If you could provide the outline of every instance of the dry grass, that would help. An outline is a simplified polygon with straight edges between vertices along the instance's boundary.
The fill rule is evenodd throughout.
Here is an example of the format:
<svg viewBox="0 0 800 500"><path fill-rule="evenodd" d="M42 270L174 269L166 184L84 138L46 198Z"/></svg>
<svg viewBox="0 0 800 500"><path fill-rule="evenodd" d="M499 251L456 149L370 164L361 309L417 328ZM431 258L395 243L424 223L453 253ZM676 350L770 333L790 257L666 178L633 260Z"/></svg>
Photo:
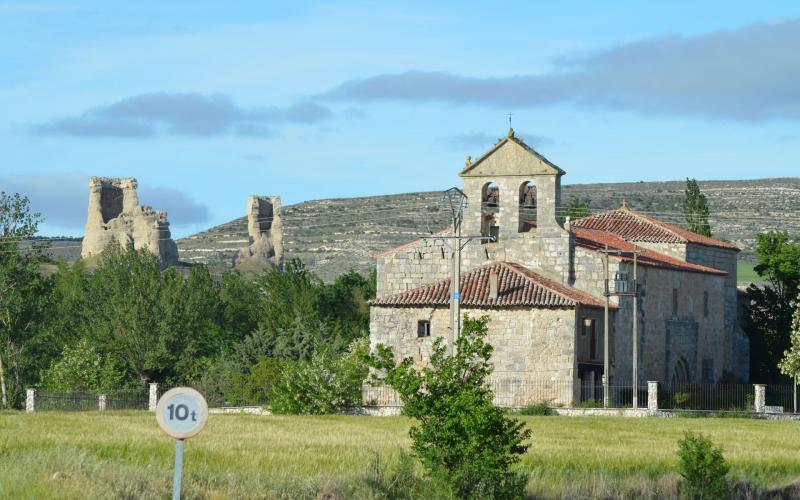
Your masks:
<svg viewBox="0 0 800 500"><path fill-rule="evenodd" d="M783 486L800 477L800 427L794 422L741 419L633 419L611 418L521 417L533 431L532 447L520 467L530 473L529 492L533 497L616 497L620 496L675 497L678 477L674 474L678 439L685 428L703 432L723 446L735 480L746 481L762 488ZM410 444L406 433L412 421L401 417L382 418L337 416L307 417L212 416L204 433L186 443L186 488L187 498L314 498L323 491L339 497L380 498L364 479L374 473L376 462L383 469L391 469ZM160 432L152 415L141 412L0 414L0 498L162 498L170 489L174 442Z"/></svg>

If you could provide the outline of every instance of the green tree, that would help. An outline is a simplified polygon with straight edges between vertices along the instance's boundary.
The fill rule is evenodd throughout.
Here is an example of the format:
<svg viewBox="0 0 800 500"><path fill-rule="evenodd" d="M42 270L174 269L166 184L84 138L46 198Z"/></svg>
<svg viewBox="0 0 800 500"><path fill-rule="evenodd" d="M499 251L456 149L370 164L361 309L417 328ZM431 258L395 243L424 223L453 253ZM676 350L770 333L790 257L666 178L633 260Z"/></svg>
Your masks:
<svg viewBox="0 0 800 500"><path fill-rule="evenodd" d="M386 371L385 382L398 392L404 404L404 413L420 422L410 430L414 451L434 477L444 480L451 486L454 498L521 498L527 479L509 469L529 447L524 442L531 434L522 423L505 415L503 411L493 405L493 395L486 383L492 369L490 360L493 349L486 341L489 317L474 319L465 316L462 334L456 342L456 354L448 357L442 337L435 340L429 365L420 371L410 357L395 364L393 350L379 345L373 362L376 369Z"/></svg>
<svg viewBox="0 0 800 500"><path fill-rule="evenodd" d="M726 478L729 468L722 454L721 448L715 447L708 437L701 434L697 434L687 431L679 442L679 472L683 480L680 487L681 498L703 500L729 499L729 490Z"/></svg>
<svg viewBox="0 0 800 500"><path fill-rule="evenodd" d="M273 412L283 414L324 414L331 413L341 408L358 404L361 397L361 386L368 374L368 366L369 348L368 339L363 338L352 342L344 356L337 357L328 351L320 350L314 353L309 361L288 361L283 364L284 369L278 379L272 386L270 407Z"/></svg>
<svg viewBox="0 0 800 500"><path fill-rule="evenodd" d="M568 216L572 220L574 220L589 216L591 212L588 201L584 201L579 199L574 199L562 206L560 219L563 224Z"/></svg>
<svg viewBox="0 0 800 500"><path fill-rule="evenodd" d="M125 373L115 365L111 359L102 355L85 339L80 339L75 346L67 347L60 358L54 361L48 369L43 371L41 378L41 386L46 389L65 392L74 391L107 391L113 389L118 389L125 383Z"/></svg>
<svg viewBox="0 0 800 500"><path fill-rule="evenodd" d="M30 375L30 366L25 362L31 342L35 337L45 312L50 283L39 274L39 266L45 260L38 246L21 251L20 242L35 235L38 225L42 220L40 214L31 212L28 198L19 194L8 194L0 191L0 401L4 408L20 400L24 381L29 375L35 378L36 374Z"/></svg>
<svg viewBox="0 0 800 500"><path fill-rule="evenodd" d="M701 191L696 180L687 178L686 185L684 207L684 213L689 230L697 234L711 237L711 228L708 220L709 212L706 197Z"/></svg>
<svg viewBox="0 0 800 500"><path fill-rule="evenodd" d="M787 232L773 231L757 235L756 253L760 262L754 269L768 283L763 286L751 284L747 291L749 302L746 312L744 327L750 339L751 369L751 379L767 383L782 381L776 361L781 359L790 346L790 334L792 326L792 316L797 306L796 300L800 291L800 244L789 239Z"/></svg>
<svg viewBox="0 0 800 500"><path fill-rule="evenodd" d="M800 376L800 295L795 302L796 306L792 323L792 328L790 336L790 348L784 352L784 356L779 364L779 368L782 373L791 377L796 377Z"/></svg>

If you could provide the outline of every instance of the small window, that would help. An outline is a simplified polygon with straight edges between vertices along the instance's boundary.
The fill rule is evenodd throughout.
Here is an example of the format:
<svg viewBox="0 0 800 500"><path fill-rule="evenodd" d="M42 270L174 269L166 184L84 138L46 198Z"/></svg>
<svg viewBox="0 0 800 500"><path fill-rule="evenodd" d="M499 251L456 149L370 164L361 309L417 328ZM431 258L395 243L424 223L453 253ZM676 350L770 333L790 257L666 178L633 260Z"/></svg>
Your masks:
<svg viewBox="0 0 800 500"><path fill-rule="evenodd" d="M417 332L418 338L430 337L430 321L424 320L418 320L418 327Z"/></svg>
<svg viewBox="0 0 800 500"><path fill-rule="evenodd" d="M584 318L583 323L583 328L582 335L587 336L588 334L589 358L592 360L597 359L597 340L596 323L594 319L590 318Z"/></svg>
<svg viewBox="0 0 800 500"><path fill-rule="evenodd" d="M704 318L708 318L709 312L709 296L707 291L704 291L703 296L703 312Z"/></svg>
<svg viewBox="0 0 800 500"><path fill-rule="evenodd" d="M672 314L673 318L678 316L678 290L677 288L673 288L672 295Z"/></svg>

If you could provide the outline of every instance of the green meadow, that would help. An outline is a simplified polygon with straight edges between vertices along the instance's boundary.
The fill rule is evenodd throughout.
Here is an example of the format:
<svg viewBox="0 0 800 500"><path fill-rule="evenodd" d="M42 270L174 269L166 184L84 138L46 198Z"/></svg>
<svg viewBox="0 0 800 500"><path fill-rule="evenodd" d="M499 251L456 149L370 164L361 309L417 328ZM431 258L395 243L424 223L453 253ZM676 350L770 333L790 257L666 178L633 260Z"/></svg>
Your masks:
<svg viewBox="0 0 800 500"><path fill-rule="evenodd" d="M518 467L529 475L528 493L531 498L643 497L672 498L677 496L676 445L684 430L702 431L723 447L731 466L731 478L742 488L779 491L800 479L800 422L726 418L627 419L611 417L520 417L532 430L531 447ZM283 416L211 415L205 431L186 443L184 487L185 498L383 498L387 495L373 485L379 477L389 482L402 454L409 450L408 427L413 423L405 417ZM0 498L164 498L170 493L175 442L160 432L152 414L141 412L74 413L7 413L0 414Z"/></svg>

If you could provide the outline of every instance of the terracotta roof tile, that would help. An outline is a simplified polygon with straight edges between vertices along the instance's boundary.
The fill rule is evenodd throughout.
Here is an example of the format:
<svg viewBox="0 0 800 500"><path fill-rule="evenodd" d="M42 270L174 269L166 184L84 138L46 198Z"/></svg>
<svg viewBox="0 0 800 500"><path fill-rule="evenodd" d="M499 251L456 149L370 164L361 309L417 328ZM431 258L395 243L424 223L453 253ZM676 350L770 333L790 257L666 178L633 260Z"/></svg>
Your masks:
<svg viewBox="0 0 800 500"><path fill-rule="evenodd" d="M611 232L575 227L570 228L576 238L576 245L594 251L600 251L607 245L610 250L616 250L631 251L637 248L641 253L637 259L638 265L684 271L720 275L727 275L727 272L704 266L683 261L655 251L636 246L630 242ZM632 261L632 257L622 255L621 259L625 261Z"/></svg>
<svg viewBox="0 0 800 500"><path fill-rule="evenodd" d="M524 306L550 308L573 308L579 305L598 307L602 307L606 301L580 290L559 283L539 275L521 265L505 262L495 262L474 269L461 275L461 306L503 307ZM388 306L448 306L450 299L450 279L448 278L389 296L371 301L371 305ZM489 298L489 276L493 272L498 274L498 294L496 299Z"/></svg>
<svg viewBox="0 0 800 500"><path fill-rule="evenodd" d="M736 246L731 243L700 235L679 227L640 213L625 209L618 209L606 211L572 221L570 226L611 232L629 241L648 243L692 243L721 248L739 250Z"/></svg>

